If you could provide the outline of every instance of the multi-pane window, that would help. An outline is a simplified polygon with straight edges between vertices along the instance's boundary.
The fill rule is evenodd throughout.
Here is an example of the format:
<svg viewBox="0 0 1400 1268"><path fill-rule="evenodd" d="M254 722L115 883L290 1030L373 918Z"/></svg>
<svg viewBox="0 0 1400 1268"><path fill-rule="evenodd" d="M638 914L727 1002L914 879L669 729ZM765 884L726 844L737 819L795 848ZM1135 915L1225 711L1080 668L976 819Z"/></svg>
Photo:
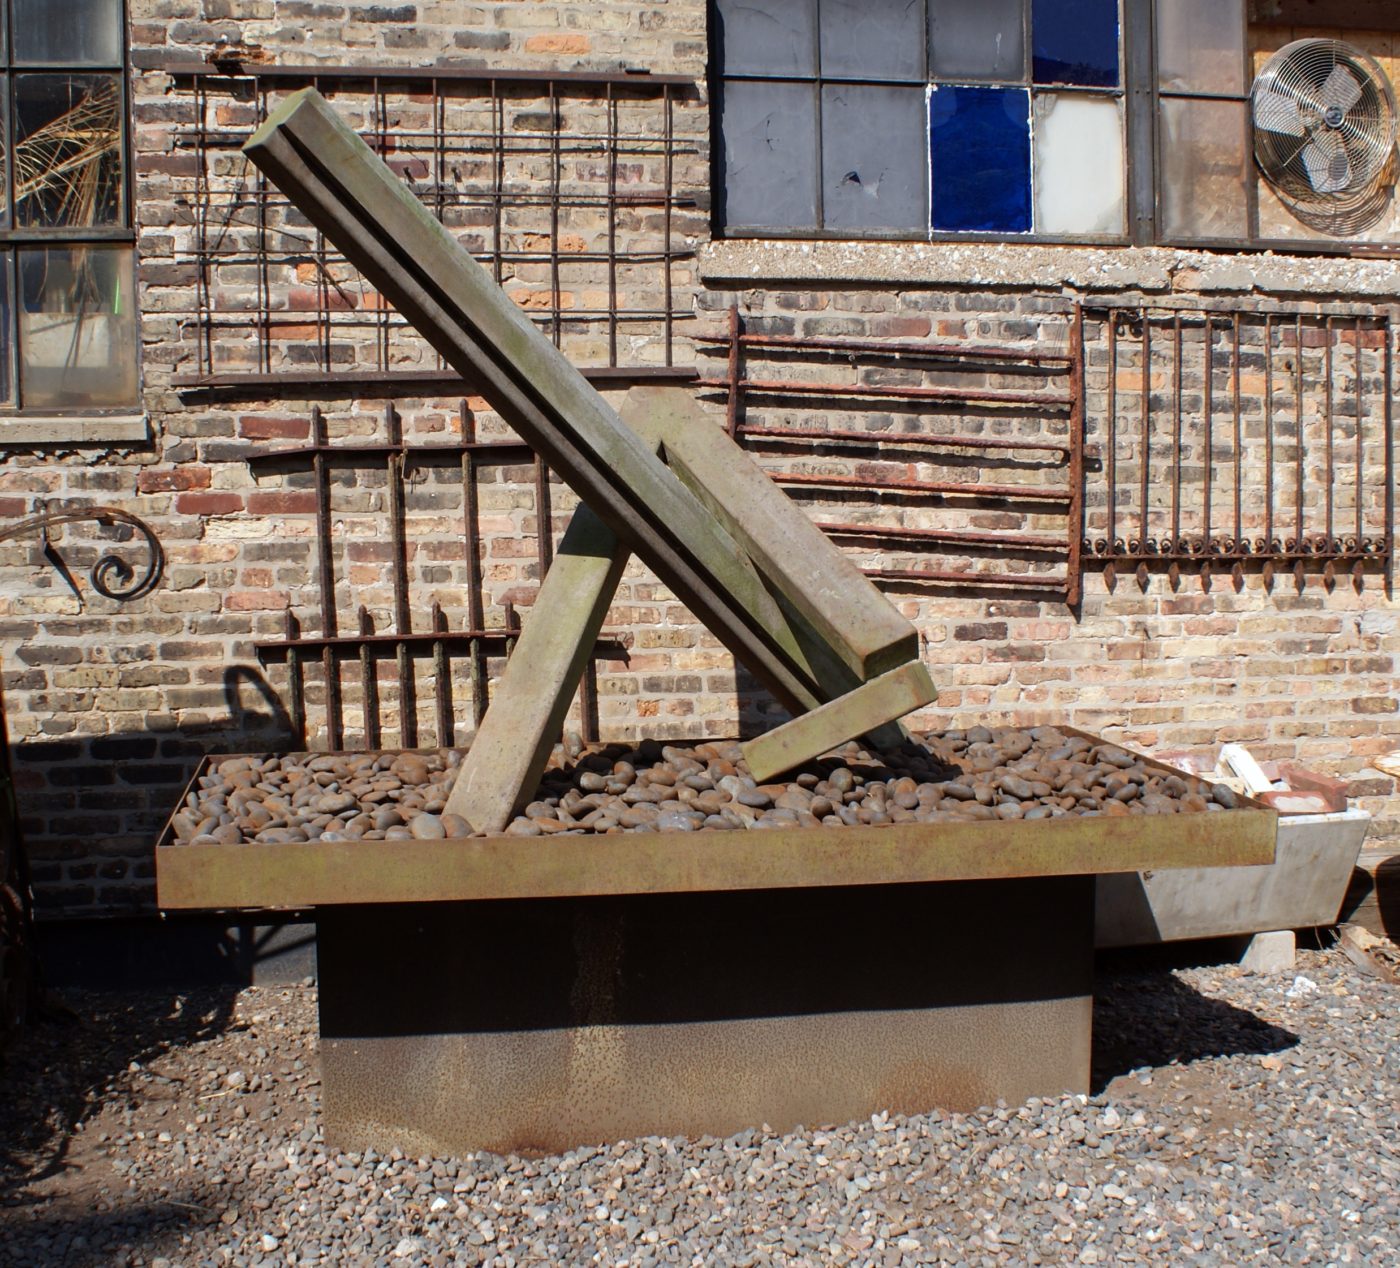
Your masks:
<svg viewBox="0 0 1400 1268"><path fill-rule="evenodd" d="M133 235L129 192L124 0L0 0L4 20L0 38L5 91L0 99L0 133L4 140L4 194L0 212L0 410L46 413L132 409L138 396L138 348Z"/></svg>
<svg viewBox="0 0 1400 1268"><path fill-rule="evenodd" d="M1362 234L1380 243L1400 240L1400 214L1336 220L1294 206L1255 169L1250 110L1251 79L1257 62L1288 39L1262 20L1251 24L1244 0L711 0L712 65L718 135L715 167L717 227L728 234L847 237L956 238L1268 247L1303 241L1333 250Z"/></svg>
<svg viewBox="0 0 1400 1268"><path fill-rule="evenodd" d="M1126 233L1120 0L762 0L716 0L714 46L718 62L724 222L729 230L1006 235L1119 239Z"/></svg>

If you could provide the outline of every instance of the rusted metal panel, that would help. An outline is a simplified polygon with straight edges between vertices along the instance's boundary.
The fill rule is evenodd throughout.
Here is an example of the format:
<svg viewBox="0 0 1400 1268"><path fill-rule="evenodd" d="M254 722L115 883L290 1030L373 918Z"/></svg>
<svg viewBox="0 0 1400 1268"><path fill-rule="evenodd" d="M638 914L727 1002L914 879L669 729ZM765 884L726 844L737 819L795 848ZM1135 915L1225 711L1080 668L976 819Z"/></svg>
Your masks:
<svg viewBox="0 0 1400 1268"><path fill-rule="evenodd" d="M361 903L429 903L441 901L875 885L1142 871L1167 868L1254 865L1273 862L1277 813L1241 798L1242 809L1191 814L1061 818L1038 821L902 824L868 827L774 829L762 832L642 833L557 837L491 837L429 841L310 842L291 845L176 845L169 823L158 840L156 862L159 904L168 909L300 908ZM204 759L189 787L220 759ZM1154 770L1177 773L1159 763L1143 759Z"/></svg>
<svg viewBox="0 0 1400 1268"><path fill-rule="evenodd" d="M863 1118L877 1112L913 1113L1088 1091L1092 997L1092 880L1078 879L732 893L336 909L319 917L323 1103L328 1143L349 1150L548 1152L646 1134L724 1135L763 1123L776 1130ZM982 937L983 912L1003 912L994 941Z"/></svg>

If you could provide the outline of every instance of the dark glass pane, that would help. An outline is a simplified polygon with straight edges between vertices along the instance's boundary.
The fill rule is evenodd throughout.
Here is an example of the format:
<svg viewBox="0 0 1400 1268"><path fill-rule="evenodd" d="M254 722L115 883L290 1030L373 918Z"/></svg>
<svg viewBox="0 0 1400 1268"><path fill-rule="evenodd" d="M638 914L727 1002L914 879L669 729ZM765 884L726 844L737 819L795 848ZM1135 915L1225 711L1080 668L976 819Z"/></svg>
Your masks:
<svg viewBox="0 0 1400 1268"><path fill-rule="evenodd" d="M1156 52L1160 87L1165 91L1228 94L1245 92L1245 27L1244 0L1174 0L1156 7Z"/></svg>
<svg viewBox="0 0 1400 1268"><path fill-rule="evenodd" d="M13 13L14 56L16 63L70 66L121 66L124 52L121 0L10 0Z"/></svg>
<svg viewBox="0 0 1400 1268"><path fill-rule="evenodd" d="M924 48L924 14L922 0L820 0L821 66L823 76L870 79L923 80L925 73Z"/></svg>
<svg viewBox="0 0 1400 1268"><path fill-rule="evenodd" d="M12 256L8 253L0 254L0 404L11 405L15 404L14 389L14 365L13 316L11 309Z"/></svg>
<svg viewBox="0 0 1400 1268"><path fill-rule="evenodd" d="M1253 172L1247 103L1206 99L1164 98L1160 102L1160 167L1159 210L1162 235L1169 240L1196 239L1244 239L1248 234L1247 186Z"/></svg>
<svg viewBox="0 0 1400 1268"><path fill-rule="evenodd" d="M1038 84L1062 84L1115 87L1119 84L1119 0L1033 0L1032 23L1033 81Z"/></svg>
<svg viewBox="0 0 1400 1268"><path fill-rule="evenodd" d="M725 81L721 109L721 128L724 162L724 223L730 228L816 228L817 182L816 88L814 84L753 81Z"/></svg>
<svg viewBox="0 0 1400 1268"><path fill-rule="evenodd" d="M114 75L27 74L14 76L15 146L14 158L15 219L18 226L81 228L122 223L125 217L121 127L121 78Z"/></svg>
<svg viewBox="0 0 1400 1268"><path fill-rule="evenodd" d="M930 71L933 79L968 79L1025 82L1025 0L979 0L971 5L965 0L929 0Z"/></svg>
<svg viewBox="0 0 1400 1268"><path fill-rule="evenodd" d="M940 85L933 90L930 101L932 228L947 231L1027 232L1032 228L1031 209L1029 97L1025 89L982 87L952 87Z"/></svg>
<svg viewBox="0 0 1400 1268"><path fill-rule="evenodd" d="M137 317L134 299L134 250L123 247L20 248L18 255L19 281L19 336L21 404L30 409L110 408L137 404Z"/></svg>
<svg viewBox="0 0 1400 1268"><path fill-rule="evenodd" d="M716 45L720 52L720 73L727 75L816 75L816 0L716 0L715 13L718 30Z"/></svg>
<svg viewBox="0 0 1400 1268"><path fill-rule="evenodd" d="M922 230L927 226L924 88L842 85L825 87L822 102L823 136L822 166L824 227L835 229L897 229Z"/></svg>

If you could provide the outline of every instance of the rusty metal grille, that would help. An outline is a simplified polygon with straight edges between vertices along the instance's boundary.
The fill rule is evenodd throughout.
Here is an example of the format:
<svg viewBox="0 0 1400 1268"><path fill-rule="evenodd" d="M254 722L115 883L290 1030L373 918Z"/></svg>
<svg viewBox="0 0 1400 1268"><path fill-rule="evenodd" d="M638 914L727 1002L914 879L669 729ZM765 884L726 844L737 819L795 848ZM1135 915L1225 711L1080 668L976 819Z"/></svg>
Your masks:
<svg viewBox="0 0 1400 1268"><path fill-rule="evenodd" d="M701 142L677 128L678 105L695 97L694 81L678 76L370 67L199 67L168 65L182 110L175 132L174 200L185 223L192 306L181 312L190 348L180 387L288 386L299 381L388 380L416 387L446 370L441 359L239 152L249 135L288 93L310 84L323 92L532 317L580 365L671 367L675 323L684 316L694 235L704 224L681 181Z"/></svg>
<svg viewBox="0 0 1400 1268"><path fill-rule="evenodd" d="M980 345L969 341L794 336L766 332L760 318L750 330L734 306L726 335L703 338L724 358L725 372L698 380L700 388L725 396L728 430L756 455L772 479L799 500L819 498L814 519L832 538L862 554L863 572L889 587L1026 592L1078 602L1082 455L1077 321L1068 322L1065 344Z"/></svg>
<svg viewBox="0 0 1400 1268"><path fill-rule="evenodd" d="M489 705L489 685L513 650L520 627L511 590L491 601L483 568L482 483L487 477L497 489L531 484L536 586L548 568L553 549L550 473L525 444L508 438L479 439L474 416L464 399L458 404L459 434L451 443L406 443L398 412L386 403L378 436L331 441L326 417L318 407L310 412L310 444L265 450L248 458L257 477L282 476L286 492L274 495L268 510L282 516L311 515L317 604L308 633L301 614L289 607L284 637L255 643L260 662L285 664L286 694L294 741L305 749L325 744L329 749L390 747L447 746L463 742ZM597 739L596 666L591 659L580 690L583 738ZM615 639L599 639L594 657L625 661L628 653Z"/></svg>
<svg viewBox="0 0 1400 1268"><path fill-rule="evenodd" d="M1135 571L1144 586L1152 569L1163 566L1175 584L1182 570L1230 573L1239 583L1246 567L1258 567L1271 582L1276 571L1291 570L1300 588L1309 570L1321 569L1330 584L1344 570L1359 584L1366 570L1382 570L1389 586L1393 543L1392 329L1389 314L1260 307L1107 307L1085 309L1086 451L1095 469L1086 479L1084 556L1104 561L1110 574L1122 567Z"/></svg>

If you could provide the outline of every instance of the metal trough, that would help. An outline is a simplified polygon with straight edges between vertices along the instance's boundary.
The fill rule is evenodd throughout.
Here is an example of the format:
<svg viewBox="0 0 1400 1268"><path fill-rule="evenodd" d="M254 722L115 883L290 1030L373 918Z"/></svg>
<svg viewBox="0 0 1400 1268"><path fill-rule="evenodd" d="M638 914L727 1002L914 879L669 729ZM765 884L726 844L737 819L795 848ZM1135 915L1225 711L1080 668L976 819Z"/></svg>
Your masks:
<svg viewBox="0 0 1400 1268"><path fill-rule="evenodd" d="M156 849L159 901L164 908L317 908L326 1137L341 1148L542 1152L645 1134L723 1135L748 1127L843 1122L878 1112L957 1108L1088 1089L1095 874L1267 863L1274 857L1275 812L1248 803L1238 810L1191 814L791 830L213 846L175 845L168 825Z"/></svg>

